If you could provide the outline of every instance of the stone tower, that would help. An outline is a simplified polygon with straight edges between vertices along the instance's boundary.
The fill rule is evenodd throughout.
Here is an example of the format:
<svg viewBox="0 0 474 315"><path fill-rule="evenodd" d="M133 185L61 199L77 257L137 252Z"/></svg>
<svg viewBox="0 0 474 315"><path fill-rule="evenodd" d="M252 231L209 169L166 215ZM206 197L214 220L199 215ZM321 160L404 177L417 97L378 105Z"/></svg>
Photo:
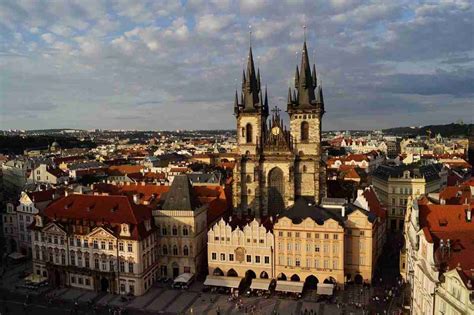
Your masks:
<svg viewBox="0 0 474 315"><path fill-rule="evenodd" d="M260 208L258 185L259 163L262 148L261 145L266 133L266 122L268 115L268 98L264 103L262 95L260 77L260 70L258 69L256 74L253 58L252 49L250 46L246 72L243 72L242 79L242 89L240 103L236 90L234 104L234 113L237 119L237 135L238 153L241 157L236 166L234 174L234 188L233 201L234 207L244 211L248 209L256 209Z"/></svg>
<svg viewBox="0 0 474 315"><path fill-rule="evenodd" d="M255 71L251 47L247 67L243 74L240 102L236 91L234 105L234 113L237 119L237 154L233 177L233 206L236 213L242 215L252 214L256 216L269 215L276 215L294 203L297 198L303 198L313 202L320 202L322 191L320 182L325 182L325 168L321 160L320 144L321 128L321 119L324 112L324 105L321 86L317 84L315 66L311 72L305 41L303 48L301 66L297 70L295 81L295 89L289 91L287 112L290 116L290 130L285 127L279 110L276 106L270 120L267 90L263 98L259 70Z"/></svg>
<svg viewBox="0 0 474 315"><path fill-rule="evenodd" d="M314 197L316 201L320 201L322 190L319 184L324 181L324 175L321 168L322 164L320 143L321 139L321 122L324 111L324 104L322 86L318 83L315 65L313 63L312 72L310 66L306 42L305 40L302 51L300 68L296 67L295 78L295 87L293 91L289 88L288 94L287 111L290 117L290 129L295 145L295 152L297 156L295 168L295 193L297 197L302 196L310 196Z"/></svg>

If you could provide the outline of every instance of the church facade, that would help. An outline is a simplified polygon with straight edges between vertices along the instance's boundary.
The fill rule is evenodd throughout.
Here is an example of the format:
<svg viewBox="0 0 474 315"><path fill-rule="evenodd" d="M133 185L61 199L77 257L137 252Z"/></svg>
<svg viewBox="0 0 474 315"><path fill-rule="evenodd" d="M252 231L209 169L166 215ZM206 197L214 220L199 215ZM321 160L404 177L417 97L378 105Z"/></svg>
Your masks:
<svg viewBox="0 0 474 315"><path fill-rule="evenodd" d="M325 111L322 88L317 79L316 68L310 66L306 41L303 46L300 68L296 67L294 90L290 87L288 92L287 111L289 118L289 129L284 125L279 109L275 106L270 117L267 90L264 94L261 88L260 71L255 69L251 47L249 53L247 67L243 74L240 100L236 91L233 111L237 120L237 150L236 165L234 169L233 198L234 211L239 215L274 216L293 205L298 198L304 198L311 202L318 203L325 194L325 167L321 157L321 121Z"/></svg>

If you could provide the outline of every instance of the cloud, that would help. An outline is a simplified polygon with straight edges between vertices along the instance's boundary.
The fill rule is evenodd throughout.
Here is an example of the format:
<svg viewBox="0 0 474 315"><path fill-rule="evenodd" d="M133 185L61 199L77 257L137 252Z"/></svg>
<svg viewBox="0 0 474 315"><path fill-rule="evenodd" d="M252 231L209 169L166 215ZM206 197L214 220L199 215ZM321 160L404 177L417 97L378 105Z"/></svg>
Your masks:
<svg viewBox="0 0 474 315"><path fill-rule="evenodd" d="M171 0L157 1L112 0L107 2L88 0L55 1L46 6L39 1L0 0L0 56L1 116L3 128L32 128L59 127L128 129L235 128L235 119L232 114L233 92L240 89L241 73L246 64L249 40L248 25L252 24L252 45L256 65L261 69L262 83L268 87L271 106L285 107L288 86L293 84L294 69L300 60L305 24L311 63L316 61L319 81L323 81L327 113L322 124L324 129L378 128L398 125L449 122L464 117L472 104L474 71L474 44L470 30L474 28L472 2L464 1L415 2L409 0L391 1L348 0L312 1L288 0L275 3L267 0L251 1L190 0L185 2ZM5 115L8 110L22 115Z"/></svg>

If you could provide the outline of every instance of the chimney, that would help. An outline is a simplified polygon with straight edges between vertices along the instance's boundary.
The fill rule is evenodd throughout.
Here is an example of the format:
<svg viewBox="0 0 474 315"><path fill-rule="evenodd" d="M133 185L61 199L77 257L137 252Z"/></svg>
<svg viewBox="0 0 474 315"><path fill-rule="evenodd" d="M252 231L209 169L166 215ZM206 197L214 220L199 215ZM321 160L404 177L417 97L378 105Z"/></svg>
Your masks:
<svg viewBox="0 0 474 315"><path fill-rule="evenodd" d="M345 217L345 213L346 209L344 208L346 208L344 204L341 208L341 216L344 217Z"/></svg>

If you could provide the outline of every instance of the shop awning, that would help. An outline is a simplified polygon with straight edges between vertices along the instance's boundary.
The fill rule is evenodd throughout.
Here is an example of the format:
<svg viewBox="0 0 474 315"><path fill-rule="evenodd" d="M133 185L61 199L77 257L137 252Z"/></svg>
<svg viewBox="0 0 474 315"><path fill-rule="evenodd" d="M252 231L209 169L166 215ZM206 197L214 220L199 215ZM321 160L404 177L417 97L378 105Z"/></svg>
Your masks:
<svg viewBox="0 0 474 315"><path fill-rule="evenodd" d="M284 292L298 293L302 293L304 284L304 282L290 281L278 280L277 283L275 290L277 291Z"/></svg>
<svg viewBox="0 0 474 315"><path fill-rule="evenodd" d="M320 283L318 283L317 286L317 294L322 295L332 295L333 293L334 288L334 284Z"/></svg>
<svg viewBox="0 0 474 315"><path fill-rule="evenodd" d="M188 283L194 276L194 274L190 273L183 273L174 279L174 283Z"/></svg>
<svg viewBox="0 0 474 315"><path fill-rule="evenodd" d="M250 286L250 289L263 290L268 290L272 280L270 279L252 279L252 282Z"/></svg>
<svg viewBox="0 0 474 315"><path fill-rule="evenodd" d="M233 288L238 288L243 278L235 277L218 276L208 275L205 280L204 285L209 286L215 286Z"/></svg>

